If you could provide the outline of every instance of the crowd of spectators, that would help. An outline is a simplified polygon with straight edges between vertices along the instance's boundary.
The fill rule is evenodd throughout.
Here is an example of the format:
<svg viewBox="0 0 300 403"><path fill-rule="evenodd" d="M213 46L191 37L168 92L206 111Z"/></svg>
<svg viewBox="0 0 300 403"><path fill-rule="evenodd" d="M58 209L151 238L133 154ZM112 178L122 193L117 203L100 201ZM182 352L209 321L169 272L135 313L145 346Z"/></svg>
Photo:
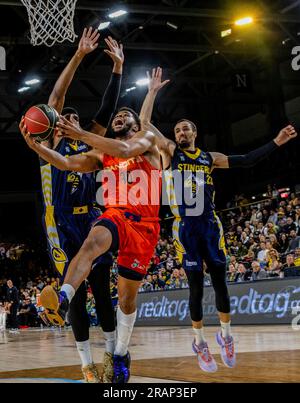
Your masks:
<svg viewBox="0 0 300 403"><path fill-rule="evenodd" d="M268 198L255 204L247 204L245 198L240 198L240 203L237 207L228 209L220 214L223 223L228 255L228 265L227 278L229 282L234 282L273 278L281 278L300 275L300 198L294 193L273 191L266 195Z"/></svg>
<svg viewBox="0 0 300 403"><path fill-rule="evenodd" d="M223 224L227 252L227 279L228 283L251 281L273 278L281 278L300 275L300 197L294 193L281 193L274 188L269 187L264 199L254 204L243 195L235 197L226 210L218 212ZM38 314L41 309L39 305L39 294L45 285L51 285L59 291L59 280L56 276L47 256L45 244L41 244L29 242L0 242L0 303L2 311L5 310L4 303L7 299L7 293L8 289L7 280L12 279L18 291L18 323L22 326L41 326ZM167 225L162 224L161 234L146 277L140 287L140 292L188 288L187 276L181 264L176 255L172 237ZM89 289L87 304L91 325L97 325L94 297ZM114 263L111 273L111 292L114 304L117 305L117 267ZM210 285L209 268L204 264L204 285Z"/></svg>

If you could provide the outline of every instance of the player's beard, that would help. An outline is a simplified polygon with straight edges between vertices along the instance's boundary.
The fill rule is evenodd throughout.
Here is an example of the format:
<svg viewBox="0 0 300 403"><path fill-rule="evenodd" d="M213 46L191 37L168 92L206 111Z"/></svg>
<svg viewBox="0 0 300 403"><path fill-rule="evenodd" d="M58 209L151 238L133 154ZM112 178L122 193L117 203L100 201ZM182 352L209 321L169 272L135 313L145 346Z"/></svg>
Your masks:
<svg viewBox="0 0 300 403"><path fill-rule="evenodd" d="M179 145L181 149L188 149L191 145L190 143L185 140L181 142L180 141Z"/></svg>
<svg viewBox="0 0 300 403"><path fill-rule="evenodd" d="M132 128L128 125L124 125L124 126L121 130L115 131L112 129L112 131L115 137L122 137L120 138L124 137L129 134L129 133L131 129Z"/></svg>

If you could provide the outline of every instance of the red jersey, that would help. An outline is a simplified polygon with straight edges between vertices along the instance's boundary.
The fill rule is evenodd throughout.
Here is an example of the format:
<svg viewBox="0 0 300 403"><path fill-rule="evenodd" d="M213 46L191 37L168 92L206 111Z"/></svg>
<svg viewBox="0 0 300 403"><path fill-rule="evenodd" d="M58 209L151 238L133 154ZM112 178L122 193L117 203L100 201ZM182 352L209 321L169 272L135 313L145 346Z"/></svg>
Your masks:
<svg viewBox="0 0 300 403"><path fill-rule="evenodd" d="M103 160L102 181L104 207L109 208L123 208L134 214L144 217L151 218L157 218L159 214L161 187L161 170L156 168L142 155L127 159L114 157L104 154Z"/></svg>

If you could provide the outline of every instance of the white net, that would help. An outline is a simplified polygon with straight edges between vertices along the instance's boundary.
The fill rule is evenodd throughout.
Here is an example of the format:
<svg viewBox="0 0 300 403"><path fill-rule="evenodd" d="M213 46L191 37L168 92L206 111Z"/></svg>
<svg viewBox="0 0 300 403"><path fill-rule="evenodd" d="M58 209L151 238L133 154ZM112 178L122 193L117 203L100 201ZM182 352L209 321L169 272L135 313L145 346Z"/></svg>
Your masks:
<svg viewBox="0 0 300 403"><path fill-rule="evenodd" d="M44 44L49 47L53 46L56 43L60 43L66 40L73 42L77 36L74 31L74 27L73 23L75 8L77 0L21 0L27 10L30 26L31 44L35 46Z"/></svg>

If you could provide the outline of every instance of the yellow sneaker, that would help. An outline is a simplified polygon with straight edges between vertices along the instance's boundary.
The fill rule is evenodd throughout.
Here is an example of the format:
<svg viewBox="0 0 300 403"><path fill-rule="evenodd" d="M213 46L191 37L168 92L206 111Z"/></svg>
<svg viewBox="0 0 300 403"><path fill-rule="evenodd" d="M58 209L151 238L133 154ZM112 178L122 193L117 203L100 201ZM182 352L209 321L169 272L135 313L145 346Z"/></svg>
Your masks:
<svg viewBox="0 0 300 403"><path fill-rule="evenodd" d="M84 367L82 367L82 372L86 383L101 383L101 382L96 365L93 363L90 364Z"/></svg>
<svg viewBox="0 0 300 403"><path fill-rule="evenodd" d="M49 322L55 326L64 326L65 322L65 318L69 307L69 303L65 292L60 292L59 294L54 290L52 286L46 286L42 291L40 295L40 304L45 308L44 314L47 318Z"/></svg>
<svg viewBox="0 0 300 403"><path fill-rule="evenodd" d="M105 352L104 355L103 364L103 368L102 379L103 383L112 383L113 379L114 372L113 371L113 356L111 353L107 352Z"/></svg>

